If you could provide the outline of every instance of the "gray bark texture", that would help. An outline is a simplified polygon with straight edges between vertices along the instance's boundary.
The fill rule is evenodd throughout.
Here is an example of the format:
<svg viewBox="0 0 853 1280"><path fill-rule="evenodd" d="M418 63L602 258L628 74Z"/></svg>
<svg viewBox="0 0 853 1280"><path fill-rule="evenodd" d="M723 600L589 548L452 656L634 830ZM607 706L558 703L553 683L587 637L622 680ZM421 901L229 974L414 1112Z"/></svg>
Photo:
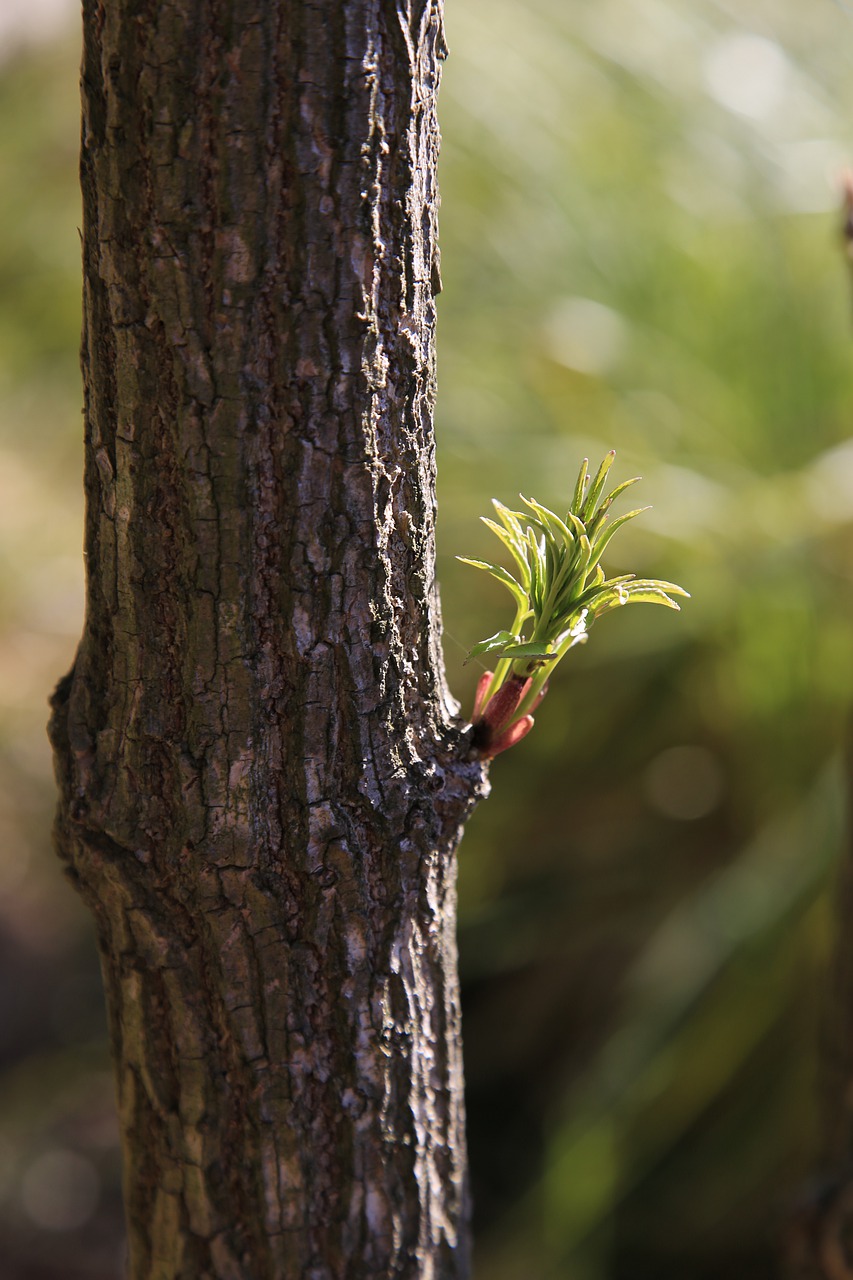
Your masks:
<svg viewBox="0 0 853 1280"><path fill-rule="evenodd" d="M123 1142L131 1280L336 1280L343 1277L462 1277L468 1274L466 1165L455 931L455 850L463 822L486 783L444 685L434 567L434 295L437 290L435 102L443 47L441 0L84 0L82 147L87 620L74 667L55 692L51 725L59 781L58 850L95 916L107 994Z"/></svg>

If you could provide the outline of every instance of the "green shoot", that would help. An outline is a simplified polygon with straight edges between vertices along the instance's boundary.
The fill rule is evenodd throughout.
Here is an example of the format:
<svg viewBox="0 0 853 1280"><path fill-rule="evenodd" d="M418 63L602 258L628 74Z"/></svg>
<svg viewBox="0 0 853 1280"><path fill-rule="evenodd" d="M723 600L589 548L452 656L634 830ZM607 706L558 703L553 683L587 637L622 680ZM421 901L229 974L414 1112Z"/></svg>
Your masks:
<svg viewBox="0 0 853 1280"><path fill-rule="evenodd" d="M483 561L457 557L463 562L485 571L503 585L513 598L516 613L510 629L499 631L473 647L466 660L489 658L496 661L495 672L486 672L479 682L474 710L475 744L485 757L496 755L524 737L533 724L532 713L545 694L550 673L570 649L586 641L590 626L600 615L630 603L653 603L679 610L674 596L687 597L688 593L676 584L627 574L607 579L600 562L607 545L619 528L648 508L639 508L612 519L609 514L613 501L640 478L626 480L604 496L608 473L616 454L610 451L591 480L586 458L581 466L570 507L564 519L535 501L521 496L526 511L511 510L493 499L497 520L482 518L510 554L514 571Z"/></svg>

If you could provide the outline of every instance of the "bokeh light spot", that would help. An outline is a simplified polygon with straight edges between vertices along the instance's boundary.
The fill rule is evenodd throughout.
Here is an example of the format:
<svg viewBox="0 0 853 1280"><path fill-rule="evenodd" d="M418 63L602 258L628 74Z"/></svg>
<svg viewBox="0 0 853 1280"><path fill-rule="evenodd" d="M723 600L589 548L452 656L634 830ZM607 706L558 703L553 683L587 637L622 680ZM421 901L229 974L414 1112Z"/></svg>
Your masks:
<svg viewBox="0 0 853 1280"><path fill-rule="evenodd" d="M100 1192L100 1179L92 1161L70 1150L55 1148L38 1157L25 1172L21 1187L21 1196L24 1210L36 1226L52 1231L71 1231L89 1221L97 1206Z"/></svg>
<svg viewBox="0 0 853 1280"><path fill-rule="evenodd" d="M713 98L729 111L757 120L765 119L783 102L789 76L789 61L778 44L763 37L749 34L737 34L724 37L712 46L704 60L704 73L707 86Z"/></svg>
<svg viewBox="0 0 853 1280"><path fill-rule="evenodd" d="M552 310L545 324L545 337L549 354L557 362L576 371L593 375L601 375L612 369L619 359L626 344L627 326L622 317L613 309L591 299L574 296L561 299Z"/></svg>
<svg viewBox="0 0 853 1280"><path fill-rule="evenodd" d="M646 796L651 806L667 817L681 821L695 820L704 817L715 809L721 800L724 788L722 775L718 763L711 752L701 746L676 746L661 752L648 766L644 779Z"/></svg>

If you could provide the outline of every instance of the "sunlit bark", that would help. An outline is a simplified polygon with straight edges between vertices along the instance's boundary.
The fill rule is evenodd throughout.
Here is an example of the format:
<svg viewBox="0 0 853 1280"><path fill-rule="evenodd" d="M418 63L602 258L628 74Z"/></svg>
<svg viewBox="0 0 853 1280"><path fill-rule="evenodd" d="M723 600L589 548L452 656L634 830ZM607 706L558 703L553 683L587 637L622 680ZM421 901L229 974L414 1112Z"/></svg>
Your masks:
<svg viewBox="0 0 853 1280"><path fill-rule="evenodd" d="M83 73L84 327L88 592L86 625L74 668L55 693L52 727L61 792L58 849L98 924L118 1084L132 1280L463 1276L467 1274L467 1202L455 931L455 849L463 821L485 784L445 695L434 572L434 297L437 287L435 98L443 49L440 0L319 0L86 0Z"/></svg>

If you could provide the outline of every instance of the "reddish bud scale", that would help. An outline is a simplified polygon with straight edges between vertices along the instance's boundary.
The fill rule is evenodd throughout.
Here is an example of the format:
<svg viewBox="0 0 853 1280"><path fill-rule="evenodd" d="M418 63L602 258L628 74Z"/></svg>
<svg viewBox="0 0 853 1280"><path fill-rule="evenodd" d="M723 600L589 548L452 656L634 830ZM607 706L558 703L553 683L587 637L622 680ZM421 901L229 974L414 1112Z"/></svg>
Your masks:
<svg viewBox="0 0 853 1280"><path fill-rule="evenodd" d="M476 725L483 707L494 679L494 673L490 671L486 671L479 679L476 691L472 716L472 720Z"/></svg>
<svg viewBox="0 0 853 1280"><path fill-rule="evenodd" d="M492 758L517 743L528 734L534 723L533 716L528 713L516 719L517 711L529 691L532 681L530 677L526 678L512 675L482 709L494 678L493 673L487 671L478 683L474 709L474 745L484 758ZM530 710L535 710L547 691L547 683L540 692Z"/></svg>

